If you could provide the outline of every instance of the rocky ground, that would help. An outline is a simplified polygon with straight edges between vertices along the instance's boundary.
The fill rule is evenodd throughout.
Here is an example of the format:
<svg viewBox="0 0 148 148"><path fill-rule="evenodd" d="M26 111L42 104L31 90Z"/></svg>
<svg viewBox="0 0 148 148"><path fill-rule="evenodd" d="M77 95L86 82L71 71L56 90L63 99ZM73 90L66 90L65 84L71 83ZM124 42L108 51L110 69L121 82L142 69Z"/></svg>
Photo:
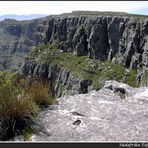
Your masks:
<svg viewBox="0 0 148 148"><path fill-rule="evenodd" d="M147 141L148 139L148 89L144 87L138 88L132 88L126 84L120 83L113 81L107 81L102 89L98 91L92 91L86 94L80 94L72 96L65 96L58 99L58 104L47 109L39 114L36 120L36 124L34 126L37 132L30 137L29 141L52 141L50 142L59 141L73 141L82 141L86 142L103 141ZM15 140L18 141L17 137Z"/></svg>

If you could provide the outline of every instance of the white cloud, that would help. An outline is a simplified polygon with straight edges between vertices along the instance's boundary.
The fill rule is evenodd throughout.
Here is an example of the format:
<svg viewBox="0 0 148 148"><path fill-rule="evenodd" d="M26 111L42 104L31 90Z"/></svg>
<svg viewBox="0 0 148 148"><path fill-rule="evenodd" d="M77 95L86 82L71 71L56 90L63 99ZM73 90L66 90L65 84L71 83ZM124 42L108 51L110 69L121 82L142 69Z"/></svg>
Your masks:
<svg viewBox="0 0 148 148"><path fill-rule="evenodd" d="M26 14L59 14L67 12L70 12L74 10L82 10L101 11L112 11L133 12L139 10L148 8L148 1L0 1L0 15L9 14L15 14L19 15Z"/></svg>

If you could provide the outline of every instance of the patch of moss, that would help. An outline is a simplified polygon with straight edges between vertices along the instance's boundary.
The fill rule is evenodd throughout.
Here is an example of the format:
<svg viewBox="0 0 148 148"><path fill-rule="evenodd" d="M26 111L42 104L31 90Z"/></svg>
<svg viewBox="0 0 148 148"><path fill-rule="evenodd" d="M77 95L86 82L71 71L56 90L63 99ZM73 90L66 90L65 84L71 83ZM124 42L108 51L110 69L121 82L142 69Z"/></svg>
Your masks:
<svg viewBox="0 0 148 148"><path fill-rule="evenodd" d="M130 70L128 74L127 72L127 75L123 81L123 82L128 84L133 87L137 87L136 77L137 75L137 71L135 70L131 70L131 72Z"/></svg>

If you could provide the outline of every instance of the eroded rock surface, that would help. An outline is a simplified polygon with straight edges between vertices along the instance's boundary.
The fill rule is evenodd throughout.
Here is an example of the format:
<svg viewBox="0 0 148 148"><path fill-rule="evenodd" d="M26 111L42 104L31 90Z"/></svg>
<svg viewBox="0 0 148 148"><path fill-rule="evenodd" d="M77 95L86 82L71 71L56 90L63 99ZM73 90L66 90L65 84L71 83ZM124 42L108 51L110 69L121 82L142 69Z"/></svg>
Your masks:
<svg viewBox="0 0 148 148"><path fill-rule="evenodd" d="M58 104L53 106L42 112L41 112L37 118L36 123L42 127L38 133L32 135L29 141L86 141L147 141L148 139L148 123L147 125L148 119L148 89L144 87L138 88L132 88L127 85L113 81L107 81L106 86L112 84L113 87L119 87L124 88L127 93L126 94L124 99L117 93L110 89L105 87L98 91L92 91L86 94L80 94L72 96L65 96L58 99Z"/></svg>

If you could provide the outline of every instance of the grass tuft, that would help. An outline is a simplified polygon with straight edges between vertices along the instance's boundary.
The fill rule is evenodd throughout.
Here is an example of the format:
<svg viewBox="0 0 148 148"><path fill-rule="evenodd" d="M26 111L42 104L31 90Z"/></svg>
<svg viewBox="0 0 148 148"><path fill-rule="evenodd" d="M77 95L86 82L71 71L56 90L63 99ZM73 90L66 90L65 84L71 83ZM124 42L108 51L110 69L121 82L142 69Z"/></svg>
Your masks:
<svg viewBox="0 0 148 148"><path fill-rule="evenodd" d="M30 85L25 89L25 93L28 94L37 105L42 108L47 107L49 106L47 105L51 105L53 102L51 98L49 98L49 89L48 84L47 82L42 80L43 79L34 79Z"/></svg>
<svg viewBox="0 0 148 148"><path fill-rule="evenodd" d="M37 80L33 80L31 84L30 85L31 79L27 80L23 79L17 79L16 75L9 74L8 72L0 72L0 139L3 140L7 140L14 137L15 136L21 134L23 134L24 129L28 128L32 127L31 126L34 122L34 118L38 113L40 109L44 107L48 107L48 105L52 103L51 100L48 95L48 84L39 79Z"/></svg>

